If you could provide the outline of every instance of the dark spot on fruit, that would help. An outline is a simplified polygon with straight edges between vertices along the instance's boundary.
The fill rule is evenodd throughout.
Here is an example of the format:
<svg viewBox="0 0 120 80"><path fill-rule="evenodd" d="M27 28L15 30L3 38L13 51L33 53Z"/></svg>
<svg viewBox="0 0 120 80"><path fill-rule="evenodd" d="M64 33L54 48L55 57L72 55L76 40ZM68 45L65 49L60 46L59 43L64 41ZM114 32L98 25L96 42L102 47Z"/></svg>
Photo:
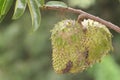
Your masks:
<svg viewBox="0 0 120 80"><path fill-rule="evenodd" d="M65 73L69 72L73 65L72 61L68 61L67 65L66 63L66 68L62 70L64 71L61 72Z"/></svg>
<svg viewBox="0 0 120 80"><path fill-rule="evenodd" d="M86 59L87 59L89 55L88 54L89 52L87 48L84 53Z"/></svg>

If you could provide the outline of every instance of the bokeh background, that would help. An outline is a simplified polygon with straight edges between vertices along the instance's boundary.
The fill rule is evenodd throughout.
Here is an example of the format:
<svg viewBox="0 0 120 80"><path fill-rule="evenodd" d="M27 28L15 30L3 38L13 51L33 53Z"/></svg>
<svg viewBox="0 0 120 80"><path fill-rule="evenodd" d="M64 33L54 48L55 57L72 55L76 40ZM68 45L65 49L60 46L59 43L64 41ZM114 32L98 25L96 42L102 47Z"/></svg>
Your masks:
<svg viewBox="0 0 120 80"><path fill-rule="evenodd" d="M113 42L114 50L110 52L110 55L108 55L102 59L101 63L97 63L90 68L85 71L81 73L71 74L56 74L53 69L52 66L52 56L51 58L52 52L50 36L51 35L50 31L54 26L54 24L64 19L76 19L77 15L70 13L54 11L45 10L41 10L42 16L42 20L41 25L38 31L34 32L31 32L32 29L31 24L31 19L28 9L21 18L15 21L11 20L14 8L14 4L13 6L4 20L0 25L0 80L120 80L120 34L119 34L112 30L109 30L112 32L113 36ZM113 23L119 26L120 26L120 0L62 0L66 3L71 7L75 8L79 8L87 12L100 17ZM50 0L45 0L48 1Z"/></svg>

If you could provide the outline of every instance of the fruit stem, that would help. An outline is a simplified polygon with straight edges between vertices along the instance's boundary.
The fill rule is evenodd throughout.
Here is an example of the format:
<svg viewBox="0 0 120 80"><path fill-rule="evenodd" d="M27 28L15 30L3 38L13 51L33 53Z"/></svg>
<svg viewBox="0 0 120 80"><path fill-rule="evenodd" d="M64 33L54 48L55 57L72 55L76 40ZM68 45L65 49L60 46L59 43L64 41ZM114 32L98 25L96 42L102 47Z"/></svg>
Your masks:
<svg viewBox="0 0 120 80"><path fill-rule="evenodd" d="M117 32L120 33L120 27L119 27L116 25L112 24L112 23L107 21L95 16L83 11L80 9L76 9L69 7L65 8L67 7L63 7L51 6L45 6L41 7L44 9L53 10L65 11L74 13L79 14L79 15L84 14L82 17L78 16L78 22L80 17L80 19L85 19L86 18L91 19L103 24L104 26L105 24L108 28L112 29Z"/></svg>

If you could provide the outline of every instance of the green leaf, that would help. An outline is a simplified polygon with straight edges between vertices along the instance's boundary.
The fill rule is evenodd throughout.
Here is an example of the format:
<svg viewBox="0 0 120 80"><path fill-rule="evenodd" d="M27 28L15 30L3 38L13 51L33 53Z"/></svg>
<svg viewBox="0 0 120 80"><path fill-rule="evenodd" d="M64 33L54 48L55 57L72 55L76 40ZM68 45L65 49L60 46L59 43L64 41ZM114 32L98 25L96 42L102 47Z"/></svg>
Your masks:
<svg viewBox="0 0 120 80"><path fill-rule="evenodd" d="M27 0L16 0L15 9L12 19L16 19L20 18L23 14L26 8L27 2Z"/></svg>
<svg viewBox="0 0 120 80"><path fill-rule="evenodd" d="M35 0L28 0L28 5L30 12L32 20L32 26L34 27L34 31L36 31L40 25L41 20L41 16L39 8Z"/></svg>
<svg viewBox="0 0 120 80"><path fill-rule="evenodd" d="M46 6L54 6L59 7L63 7L67 8L67 4L63 3L65 2L55 1L50 1L46 3Z"/></svg>
<svg viewBox="0 0 120 80"><path fill-rule="evenodd" d="M11 7L13 3L13 0L5 0L2 8L1 14L3 15L7 13Z"/></svg>
<svg viewBox="0 0 120 80"><path fill-rule="evenodd" d="M5 6L6 0L0 0L0 14L2 17L3 13L2 15L3 11L2 13L3 9L1 9Z"/></svg>
<svg viewBox="0 0 120 80"><path fill-rule="evenodd" d="M44 0L36 0L37 3L39 7L43 6L44 4Z"/></svg>
<svg viewBox="0 0 120 80"><path fill-rule="evenodd" d="M2 8L5 0L0 0L0 17L2 16L1 12L2 14Z"/></svg>
<svg viewBox="0 0 120 80"><path fill-rule="evenodd" d="M0 22L1 22L11 7L13 3L13 0L0 0Z"/></svg>

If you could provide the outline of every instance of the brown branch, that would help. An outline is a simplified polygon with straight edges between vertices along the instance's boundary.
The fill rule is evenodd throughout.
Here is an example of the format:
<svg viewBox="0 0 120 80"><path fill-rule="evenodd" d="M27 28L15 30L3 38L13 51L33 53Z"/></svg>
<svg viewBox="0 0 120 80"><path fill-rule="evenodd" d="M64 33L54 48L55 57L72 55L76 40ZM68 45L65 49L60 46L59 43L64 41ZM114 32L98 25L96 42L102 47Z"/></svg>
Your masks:
<svg viewBox="0 0 120 80"><path fill-rule="evenodd" d="M119 33L120 33L120 27L117 26L109 22L98 17L92 15L79 9L70 8L70 7L65 8L63 7L49 6L45 6L42 8L50 10L57 10L70 12L78 14L82 14L86 15L82 18L88 18L94 20L103 24L107 26L107 27L112 29Z"/></svg>

